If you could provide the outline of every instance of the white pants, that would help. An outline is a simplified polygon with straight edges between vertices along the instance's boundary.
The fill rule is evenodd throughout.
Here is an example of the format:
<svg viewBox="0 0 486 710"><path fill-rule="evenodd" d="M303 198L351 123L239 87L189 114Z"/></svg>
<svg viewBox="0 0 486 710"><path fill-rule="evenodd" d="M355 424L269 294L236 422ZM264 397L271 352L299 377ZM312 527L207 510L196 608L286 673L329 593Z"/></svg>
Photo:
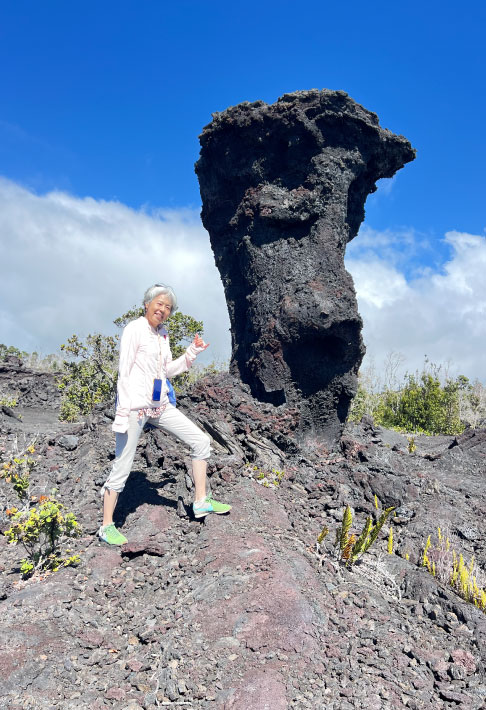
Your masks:
<svg viewBox="0 0 486 710"><path fill-rule="evenodd" d="M138 420L138 410L132 411L129 416L129 424L127 433L116 433L116 440L115 459L111 472L100 493L103 497L105 489L121 492L130 473L137 445L144 426L147 422L154 426L174 435L184 443L191 447L191 458L198 460L207 460L210 456L210 437L202 431L186 416L172 405L168 404L164 412L157 418L144 417Z"/></svg>

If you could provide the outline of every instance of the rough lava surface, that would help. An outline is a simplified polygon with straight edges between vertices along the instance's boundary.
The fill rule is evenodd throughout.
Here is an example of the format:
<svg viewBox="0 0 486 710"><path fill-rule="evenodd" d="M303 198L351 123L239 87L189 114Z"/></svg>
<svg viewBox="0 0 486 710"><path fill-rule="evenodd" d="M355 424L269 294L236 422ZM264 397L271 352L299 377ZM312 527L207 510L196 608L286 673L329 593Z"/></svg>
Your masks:
<svg viewBox="0 0 486 710"><path fill-rule="evenodd" d="M0 364L1 391L18 394L19 406L0 410L0 446L3 456L34 441L36 465L32 473L31 495L38 496L57 488L57 497L75 513L85 533L70 546L82 557L80 566L24 581L19 576L19 560L26 554L0 534L0 706L6 710L151 710L161 706L202 710L351 710L365 707L369 710L482 710L486 705L486 614L457 596L448 584L427 572L419 562L428 534L436 544L438 524L468 564L473 554L483 570L486 556L486 430L469 431L460 437L416 437L417 451L409 454L407 437L365 423L346 427L339 452L330 452L318 442L302 447L292 411L256 401L241 380L225 373L201 380L187 395L179 397L179 406L212 435L211 487L215 497L233 504L231 514L195 520L190 511L192 488L188 453L173 439L150 429L142 436L131 474L116 511L116 522L130 541L120 549L104 546L95 535L100 522L100 489L113 459L112 409L100 406L91 417L74 425L57 421L58 401L52 375L31 371L14 362ZM347 503L352 507L357 532L368 515L376 515L375 493L381 507L396 505L394 554L387 554L387 529L359 564L349 569L337 562L332 543ZM0 478L0 533L10 525L5 510L16 502L9 484ZM331 529L321 554L316 551L316 539L325 524Z"/></svg>
<svg viewBox="0 0 486 710"><path fill-rule="evenodd" d="M271 106L263 102L243 103L215 115L200 137L201 151L196 167L203 205L202 216L222 279L230 316L232 339L231 372L240 376L260 401L297 407L301 433L316 433L328 442L337 442L357 385L357 373L364 351L353 281L343 265L347 242L354 238L364 217L364 204L379 178L390 177L416 154L407 140L380 127L377 115L365 109L341 91L315 90L286 94Z"/></svg>

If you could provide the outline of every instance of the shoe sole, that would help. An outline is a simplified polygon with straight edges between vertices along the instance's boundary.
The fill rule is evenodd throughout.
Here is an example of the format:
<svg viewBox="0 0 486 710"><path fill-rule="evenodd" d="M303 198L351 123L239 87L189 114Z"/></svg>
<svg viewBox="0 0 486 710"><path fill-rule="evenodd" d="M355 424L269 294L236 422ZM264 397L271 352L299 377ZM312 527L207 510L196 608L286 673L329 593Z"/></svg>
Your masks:
<svg viewBox="0 0 486 710"><path fill-rule="evenodd" d="M219 515L226 514L230 512L231 508L229 510L225 511L208 511L197 513L193 512L196 519L204 517L210 514L215 514Z"/></svg>
<svg viewBox="0 0 486 710"><path fill-rule="evenodd" d="M98 536L99 541L110 546L111 547L120 547L125 544L127 544L128 540L124 540L126 541L122 543L111 543L104 539Z"/></svg>

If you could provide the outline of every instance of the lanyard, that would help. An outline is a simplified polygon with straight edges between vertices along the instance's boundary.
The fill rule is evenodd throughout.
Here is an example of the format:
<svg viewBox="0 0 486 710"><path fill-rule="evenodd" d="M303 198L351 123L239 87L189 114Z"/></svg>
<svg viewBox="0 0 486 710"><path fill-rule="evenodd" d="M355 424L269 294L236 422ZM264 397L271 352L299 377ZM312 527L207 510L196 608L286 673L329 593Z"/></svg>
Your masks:
<svg viewBox="0 0 486 710"><path fill-rule="evenodd" d="M162 338L159 331L157 329L157 335L159 347L158 367L158 371L159 379L162 379L162 345L161 347ZM167 358L166 356L165 365L165 369L167 369Z"/></svg>
<svg viewBox="0 0 486 710"><path fill-rule="evenodd" d="M157 330L157 337L159 348L158 362L158 366L157 370L158 378L161 379L162 356L161 337L159 332Z"/></svg>

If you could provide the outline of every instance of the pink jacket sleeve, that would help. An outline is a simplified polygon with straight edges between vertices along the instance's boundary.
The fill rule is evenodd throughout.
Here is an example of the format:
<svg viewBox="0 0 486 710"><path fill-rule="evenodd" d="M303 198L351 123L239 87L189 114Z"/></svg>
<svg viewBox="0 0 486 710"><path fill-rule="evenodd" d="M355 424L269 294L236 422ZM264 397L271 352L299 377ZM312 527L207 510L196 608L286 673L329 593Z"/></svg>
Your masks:
<svg viewBox="0 0 486 710"><path fill-rule="evenodd" d="M138 329L127 326L123 332L120 344L119 366L117 386L117 405L114 423L112 427L113 431L123 433L127 431L128 427L128 420L131 405L129 387L129 378L130 372L135 360L136 354L139 344L139 334Z"/></svg>
<svg viewBox="0 0 486 710"><path fill-rule="evenodd" d="M167 369L166 376L169 378L173 377L186 371L190 368L196 357L201 352L203 352L204 348L198 348L192 343L178 359L172 360L172 354L169 347L169 354L167 360Z"/></svg>

